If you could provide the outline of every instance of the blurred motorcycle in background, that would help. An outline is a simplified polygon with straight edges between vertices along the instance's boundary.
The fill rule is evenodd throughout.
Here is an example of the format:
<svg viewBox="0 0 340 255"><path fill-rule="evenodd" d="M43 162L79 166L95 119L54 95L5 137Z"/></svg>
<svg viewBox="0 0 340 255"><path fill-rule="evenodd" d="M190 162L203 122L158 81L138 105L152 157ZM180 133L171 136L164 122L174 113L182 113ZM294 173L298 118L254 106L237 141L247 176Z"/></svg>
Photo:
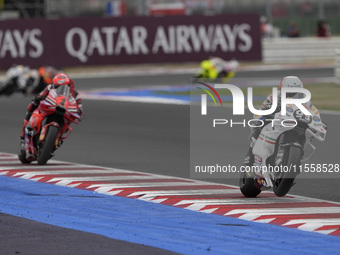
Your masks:
<svg viewBox="0 0 340 255"><path fill-rule="evenodd" d="M20 65L12 67L6 72L5 80L1 81L0 82L0 95L4 95L9 96L16 92L21 92L25 94L26 93L26 89L27 77L30 71L30 68L26 66Z"/></svg>
<svg viewBox="0 0 340 255"><path fill-rule="evenodd" d="M209 80L222 79L224 83L228 81L235 76L237 68L239 67L239 63L237 60L225 61L220 58L216 57L213 57L207 60L203 60L200 65L200 70L196 73L194 77L196 78Z"/></svg>
<svg viewBox="0 0 340 255"><path fill-rule="evenodd" d="M46 86L52 83L52 78L61 71L50 66L43 66L37 69L31 69L27 66L19 65L11 67L6 73L4 81L0 81L0 95L4 95L9 96L17 92L22 93L25 95L36 95L40 93Z"/></svg>

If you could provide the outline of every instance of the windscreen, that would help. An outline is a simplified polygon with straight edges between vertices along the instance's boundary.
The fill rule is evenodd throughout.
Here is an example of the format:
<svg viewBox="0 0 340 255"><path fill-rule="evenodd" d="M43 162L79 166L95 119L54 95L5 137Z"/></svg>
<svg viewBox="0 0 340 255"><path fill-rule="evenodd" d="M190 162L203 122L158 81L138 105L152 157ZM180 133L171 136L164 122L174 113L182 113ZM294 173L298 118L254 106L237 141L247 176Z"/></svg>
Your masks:
<svg viewBox="0 0 340 255"><path fill-rule="evenodd" d="M292 94L292 98L297 99L301 99L306 97L307 96L303 93L287 93L287 95L290 94Z"/></svg>
<svg viewBox="0 0 340 255"><path fill-rule="evenodd" d="M70 94L70 87L68 86L58 86L56 89L57 94L60 95L65 96L63 97L69 98Z"/></svg>

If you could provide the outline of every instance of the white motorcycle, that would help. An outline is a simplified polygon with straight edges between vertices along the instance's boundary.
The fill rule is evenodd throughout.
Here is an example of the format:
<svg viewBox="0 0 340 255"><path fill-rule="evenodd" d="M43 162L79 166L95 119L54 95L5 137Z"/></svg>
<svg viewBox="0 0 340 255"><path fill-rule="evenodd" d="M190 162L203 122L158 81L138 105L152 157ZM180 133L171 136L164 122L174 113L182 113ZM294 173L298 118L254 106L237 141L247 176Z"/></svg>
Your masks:
<svg viewBox="0 0 340 255"><path fill-rule="evenodd" d="M25 93L26 91L26 84L27 80L26 75L29 73L30 69L26 66L21 65L17 65L10 68L6 73L6 77L4 81L0 81L0 95L4 95L9 96L13 94L18 91Z"/></svg>
<svg viewBox="0 0 340 255"><path fill-rule="evenodd" d="M34 69L30 69L28 66L19 65L11 67L6 73L5 81L0 81L0 95L10 96L16 92L20 92L26 95L29 94L36 95L40 93L45 87L41 82L41 78L38 71Z"/></svg>
<svg viewBox="0 0 340 255"><path fill-rule="evenodd" d="M302 161L309 160L316 147L312 144L313 140L324 141L327 133L325 125L321 120L320 114L317 108L313 106L310 101L304 105L312 115L305 115L299 108L294 105L287 105L286 112L287 115L283 115L279 112L275 114L274 119L264 126L253 148L254 160L254 165L246 169L241 175L239 184L242 194L247 197L256 197L263 190L269 189L273 188L275 195L279 197L285 196L289 191L297 175L301 172L302 166Z"/></svg>

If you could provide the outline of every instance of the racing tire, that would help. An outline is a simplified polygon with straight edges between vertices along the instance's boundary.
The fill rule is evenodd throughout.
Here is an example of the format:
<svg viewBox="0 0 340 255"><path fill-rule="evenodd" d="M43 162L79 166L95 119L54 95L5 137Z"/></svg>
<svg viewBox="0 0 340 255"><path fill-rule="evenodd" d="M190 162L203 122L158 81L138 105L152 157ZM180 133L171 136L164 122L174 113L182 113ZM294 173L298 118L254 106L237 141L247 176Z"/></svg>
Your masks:
<svg viewBox="0 0 340 255"><path fill-rule="evenodd" d="M292 171L294 168L295 170L299 169L300 163L301 165L302 153L302 149L299 147L295 146L292 146L288 147L285 153L282 166L287 166L291 171L283 173L281 177L277 179L275 179L273 183L274 185L273 190L276 196L281 197L285 196L287 194L294 183L295 178L297 175L297 171Z"/></svg>
<svg viewBox="0 0 340 255"><path fill-rule="evenodd" d="M20 144L18 153L18 157L21 163L25 164L29 164L32 162L26 159L26 152L24 142L21 141Z"/></svg>
<svg viewBox="0 0 340 255"><path fill-rule="evenodd" d="M256 185L255 178L248 175L248 173L244 172L241 175L239 182L239 186L242 194L246 197L255 197L261 193L261 188Z"/></svg>
<svg viewBox="0 0 340 255"><path fill-rule="evenodd" d="M58 127L54 126L49 126L47 131L44 143L41 144L39 148L37 159L39 165L45 165L47 162L51 157L52 152L54 151L56 139L59 131Z"/></svg>

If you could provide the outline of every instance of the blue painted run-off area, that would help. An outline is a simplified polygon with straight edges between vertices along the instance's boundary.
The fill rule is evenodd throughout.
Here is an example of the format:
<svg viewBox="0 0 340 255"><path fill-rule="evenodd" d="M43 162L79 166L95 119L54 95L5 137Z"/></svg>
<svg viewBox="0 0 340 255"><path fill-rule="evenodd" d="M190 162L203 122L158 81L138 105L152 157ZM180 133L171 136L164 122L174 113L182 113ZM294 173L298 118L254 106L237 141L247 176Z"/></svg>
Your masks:
<svg viewBox="0 0 340 255"><path fill-rule="evenodd" d="M174 207L131 199L98 194L88 191L35 182L27 180L0 176L0 206L1 212L54 225L98 234L113 238L157 247L185 254L252 254L336 254L340 253L340 243L339 238L320 234L266 224L256 223L215 215L196 212Z"/></svg>
<svg viewBox="0 0 340 255"><path fill-rule="evenodd" d="M103 91L96 91L90 92L92 91L86 92L89 94L102 97L105 99L105 97L117 96L126 97L151 97L158 98L173 99L180 100L188 102L192 101L193 102L197 102L201 100L201 93L196 94L192 93L190 97L190 89L196 89L189 86L166 86L168 87L157 88L157 87L153 88L143 89L132 89L116 91L109 91L111 90ZM232 102L233 99L232 96L221 96L222 102ZM267 97L259 96L254 96L253 99L255 101L262 101ZM213 101L209 96L208 97L208 101ZM245 101L248 99L245 97ZM217 101L217 96L216 99Z"/></svg>

